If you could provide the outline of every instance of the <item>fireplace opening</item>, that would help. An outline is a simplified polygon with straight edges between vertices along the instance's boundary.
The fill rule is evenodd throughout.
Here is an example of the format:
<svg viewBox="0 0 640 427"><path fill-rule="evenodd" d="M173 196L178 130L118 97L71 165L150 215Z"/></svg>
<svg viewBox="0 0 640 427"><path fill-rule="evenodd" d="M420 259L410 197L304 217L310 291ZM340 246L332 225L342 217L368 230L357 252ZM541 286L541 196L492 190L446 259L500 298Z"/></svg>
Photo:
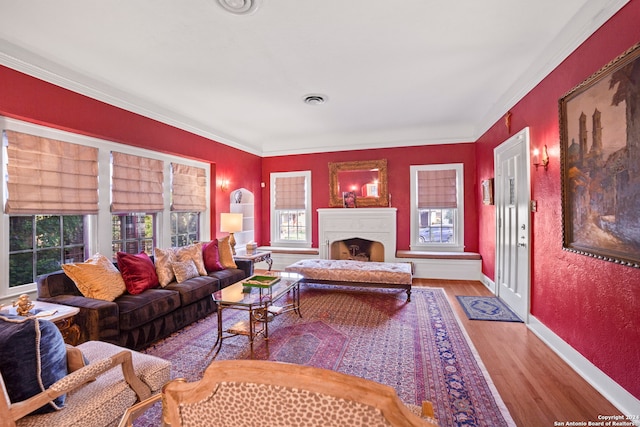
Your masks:
<svg viewBox="0 0 640 427"><path fill-rule="evenodd" d="M331 244L330 251L330 258L338 260L350 260L363 261L384 262L384 246L381 242L358 238L351 238L342 240L335 241Z"/></svg>

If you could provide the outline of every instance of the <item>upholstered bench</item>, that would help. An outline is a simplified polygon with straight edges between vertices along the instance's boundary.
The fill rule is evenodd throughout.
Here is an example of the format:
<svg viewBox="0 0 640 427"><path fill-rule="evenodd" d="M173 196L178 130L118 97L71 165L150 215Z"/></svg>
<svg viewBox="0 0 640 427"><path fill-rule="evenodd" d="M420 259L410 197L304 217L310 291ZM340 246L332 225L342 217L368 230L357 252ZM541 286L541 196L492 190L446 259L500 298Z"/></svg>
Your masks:
<svg viewBox="0 0 640 427"><path fill-rule="evenodd" d="M404 289L407 294L407 301L410 301L412 280L412 267L410 263L367 262L348 260L308 259L299 261L286 267L284 271L300 273L303 277L302 283L314 283L383 288L391 288Z"/></svg>

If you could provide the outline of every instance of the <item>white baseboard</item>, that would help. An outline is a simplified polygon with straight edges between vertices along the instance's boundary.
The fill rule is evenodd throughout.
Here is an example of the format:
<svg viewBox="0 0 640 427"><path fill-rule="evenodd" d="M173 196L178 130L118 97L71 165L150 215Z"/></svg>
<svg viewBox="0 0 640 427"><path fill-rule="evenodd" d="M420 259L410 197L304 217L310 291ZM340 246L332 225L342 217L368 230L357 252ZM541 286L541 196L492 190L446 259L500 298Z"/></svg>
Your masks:
<svg viewBox="0 0 640 427"><path fill-rule="evenodd" d="M414 278L454 280L481 280L482 273L481 270L481 260L447 259L428 259L406 258L399 258L398 262L403 262L412 261L415 267Z"/></svg>
<svg viewBox="0 0 640 427"><path fill-rule="evenodd" d="M482 273L480 281L495 295L496 293L496 285L494 281Z"/></svg>
<svg viewBox="0 0 640 427"><path fill-rule="evenodd" d="M640 415L640 400L637 399L587 359L538 320L530 314L528 326L530 330L534 333L566 362L583 378L589 383L625 415ZM635 425L640 425L640 420L635 420Z"/></svg>

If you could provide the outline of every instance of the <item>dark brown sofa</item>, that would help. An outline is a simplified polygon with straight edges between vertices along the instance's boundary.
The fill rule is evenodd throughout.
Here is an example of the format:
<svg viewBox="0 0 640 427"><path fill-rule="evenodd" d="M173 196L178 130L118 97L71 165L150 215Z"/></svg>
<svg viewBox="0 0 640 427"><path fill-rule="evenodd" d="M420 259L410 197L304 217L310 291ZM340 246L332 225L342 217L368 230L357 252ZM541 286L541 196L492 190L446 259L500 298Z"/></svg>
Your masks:
<svg viewBox="0 0 640 427"><path fill-rule="evenodd" d="M163 288L158 287L133 295L126 292L112 302L84 297L75 284L62 270L40 276L37 281L38 300L78 307L80 311L74 321L80 328L80 343L91 340L103 341L136 350L141 349L158 340L166 337L189 324L215 312L216 306L212 298L213 293L251 275L253 267L252 262L237 260L238 268L229 268L219 271L212 272L208 275L191 278L179 284L174 282Z"/></svg>

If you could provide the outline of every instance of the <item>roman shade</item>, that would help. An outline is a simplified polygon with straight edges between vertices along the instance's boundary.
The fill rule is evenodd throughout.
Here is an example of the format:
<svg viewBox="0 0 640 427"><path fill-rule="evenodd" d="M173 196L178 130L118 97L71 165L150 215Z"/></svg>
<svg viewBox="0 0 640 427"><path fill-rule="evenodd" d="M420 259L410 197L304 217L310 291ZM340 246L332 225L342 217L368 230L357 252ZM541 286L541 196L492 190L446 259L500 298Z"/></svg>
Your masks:
<svg viewBox="0 0 640 427"><path fill-rule="evenodd" d="M418 185L418 208L457 208L456 170L451 169L445 170L420 170L417 175Z"/></svg>
<svg viewBox="0 0 640 427"><path fill-rule="evenodd" d="M8 195L5 207L5 214L97 214L99 209L98 198L98 152L97 148L6 130L7 160L7 183Z"/></svg>
<svg viewBox="0 0 640 427"><path fill-rule="evenodd" d="M206 173L205 169L176 163L171 163L171 211L201 212L206 210Z"/></svg>
<svg viewBox="0 0 640 427"><path fill-rule="evenodd" d="M148 213L162 211L164 207L163 196L163 161L139 156L126 154L113 151L111 154L112 158L112 189L111 212L143 212Z"/></svg>
<svg viewBox="0 0 640 427"><path fill-rule="evenodd" d="M306 209L305 180L305 176L293 176L291 177L277 177L275 181L275 210L290 209Z"/></svg>

